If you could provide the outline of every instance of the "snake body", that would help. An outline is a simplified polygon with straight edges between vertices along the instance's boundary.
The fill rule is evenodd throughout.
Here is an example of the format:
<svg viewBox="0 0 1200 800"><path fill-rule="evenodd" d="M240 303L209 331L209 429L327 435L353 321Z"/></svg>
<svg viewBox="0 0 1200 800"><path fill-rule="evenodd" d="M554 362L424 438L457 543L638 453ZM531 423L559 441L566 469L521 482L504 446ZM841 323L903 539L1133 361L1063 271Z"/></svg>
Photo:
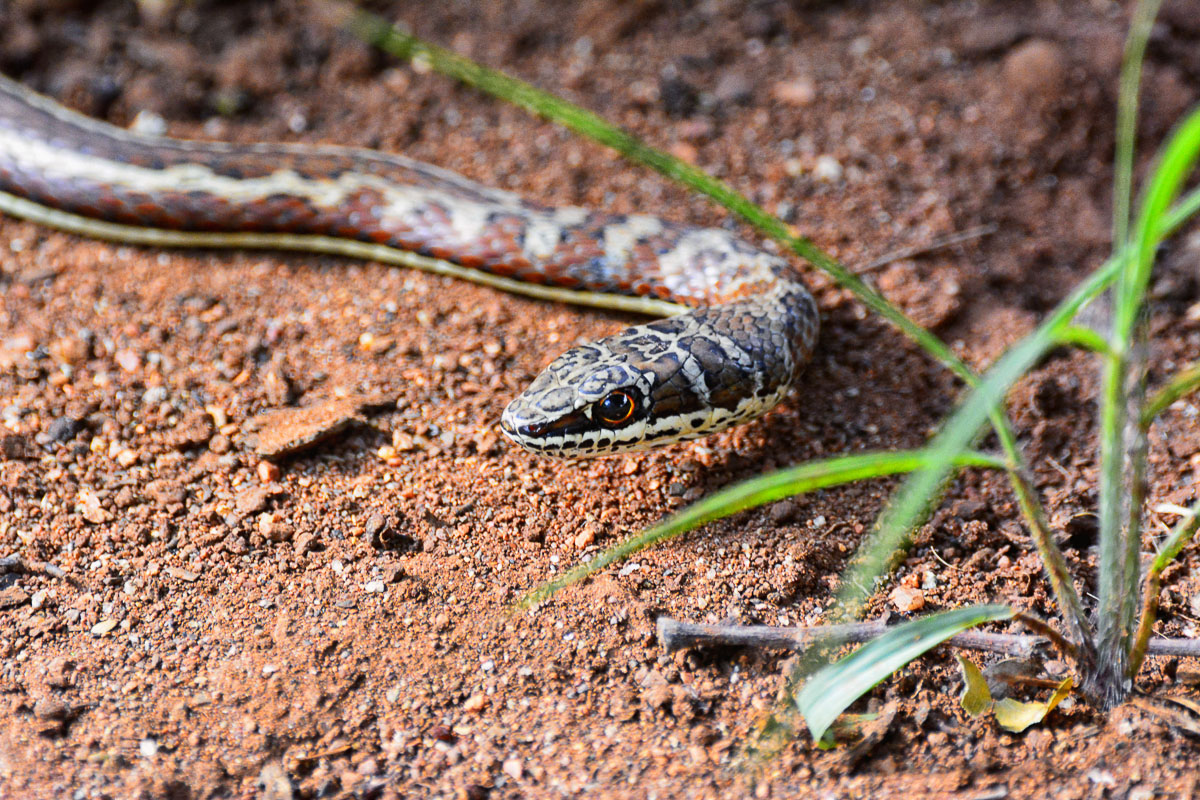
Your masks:
<svg viewBox="0 0 1200 800"><path fill-rule="evenodd" d="M614 215L572 207L548 208L475 183L453 173L397 155L347 147L276 144L234 144L171 139L128 131L78 114L0 76L0 211L72 232L110 240L160 246L259 247L342 254L415 267L537 297L668 316L574 348L555 359L502 413L501 428L508 437L531 451L560 456L606 455L696 438L765 413L792 388L813 348L818 326L817 308L797 269L783 258L757 249L723 230L691 227L642 215Z"/></svg>

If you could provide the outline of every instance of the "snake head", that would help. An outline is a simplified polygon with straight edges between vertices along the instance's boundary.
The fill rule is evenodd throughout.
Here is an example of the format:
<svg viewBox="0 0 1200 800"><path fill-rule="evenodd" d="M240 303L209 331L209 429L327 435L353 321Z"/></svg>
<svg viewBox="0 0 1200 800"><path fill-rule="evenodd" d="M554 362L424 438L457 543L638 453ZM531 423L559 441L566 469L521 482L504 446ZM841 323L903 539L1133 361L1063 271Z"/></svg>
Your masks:
<svg viewBox="0 0 1200 800"><path fill-rule="evenodd" d="M512 440L526 449L544 455L570 457L605 455L644 448L646 422L652 410L654 374L636 367L627 356L614 352L601 340L568 351L557 358L505 409L501 419L502 430Z"/></svg>

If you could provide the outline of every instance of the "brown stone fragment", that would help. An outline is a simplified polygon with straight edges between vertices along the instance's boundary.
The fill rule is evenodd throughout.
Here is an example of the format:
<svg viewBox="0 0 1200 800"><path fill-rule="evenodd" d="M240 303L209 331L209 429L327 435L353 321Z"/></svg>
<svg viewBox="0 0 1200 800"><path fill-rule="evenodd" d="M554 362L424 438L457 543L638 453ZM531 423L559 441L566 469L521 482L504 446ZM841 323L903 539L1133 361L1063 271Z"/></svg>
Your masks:
<svg viewBox="0 0 1200 800"><path fill-rule="evenodd" d="M0 609L4 609L16 607L22 605L29 600L29 596L19 585L12 585L0 590Z"/></svg>
<svg viewBox="0 0 1200 800"><path fill-rule="evenodd" d="M276 459L284 458L312 447L344 431L354 424L363 424L365 420L360 413L368 407L387 404L385 399L357 396L327 400L305 407L267 412L252 420L251 424L258 432L254 447L257 454L265 458Z"/></svg>

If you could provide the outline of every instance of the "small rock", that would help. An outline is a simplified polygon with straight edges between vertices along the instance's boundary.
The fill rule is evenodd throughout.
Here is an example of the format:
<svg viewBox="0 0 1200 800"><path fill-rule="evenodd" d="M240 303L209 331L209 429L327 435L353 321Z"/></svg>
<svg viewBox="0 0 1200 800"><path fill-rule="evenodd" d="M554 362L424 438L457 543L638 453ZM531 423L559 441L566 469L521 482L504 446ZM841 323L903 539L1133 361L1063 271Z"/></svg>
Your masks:
<svg viewBox="0 0 1200 800"><path fill-rule="evenodd" d="M252 422L259 432L254 447L259 456L270 459L280 459L312 447L344 431L353 425L365 422L360 413L364 406L362 398L335 399L300 408L292 408L272 411L255 418Z"/></svg>
<svg viewBox="0 0 1200 800"><path fill-rule="evenodd" d="M281 487L274 485L260 485L248 487L239 492L235 500L235 511L239 520L265 510L271 498L281 493Z"/></svg>
<svg viewBox="0 0 1200 800"><path fill-rule="evenodd" d="M22 605L29 600L29 595L18 585L14 584L6 587L0 590L0 609L4 609L13 608Z"/></svg>
<svg viewBox="0 0 1200 800"><path fill-rule="evenodd" d="M698 104L698 92L692 85L679 78L668 78L661 81L659 85L659 97L663 107L668 115L676 117L685 117L694 112Z"/></svg>
<svg viewBox="0 0 1200 800"><path fill-rule="evenodd" d="M781 81L774 84L771 91L772 97L777 101L784 104L799 107L810 106L816 100L816 90L812 81L806 78L789 81Z"/></svg>
<svg viewBox="0 0 1200 800"><path fill-rule="evenodd" d="M143 758L151 758L157 754L159 746L157 740L150 738L144 738L139 743L139 752Z"/></svg>
<svg viewBox="0 0 1200 800"><path fill-rule="evenodd" d="M302 556L312 550L315 539L315 535L311 533L304 533L295 538L293 545L294 552L298 556Z"/></svg>
<svg viewBox="0 0 1200 800"><path fill-rule="evenodd" d="M199 578L199 574L185 569L174 567L167 567L165 571L170 577L189 582L194 582Z"/></svg>
<svg viewBox="0 0 1200 800"><path fill-rule="evenodd" d="M480 693L476 693L471 696L464 702L462 707L464 711L471 712L478 712L482 710L486 704L487 700L486 695Z"/></svg>
<svg viewBox="0 0 1200 800"><path fill-rule="evenodd" d="M901 586L894 589L890 594L889 598L895 607L902 612L908 613L917 611L924 607L925 599L922 590Z"/></svg>
<svg viewBox="0 0 1200 800"><path fill-rule="evenodd" d="M52 697L41 697L35 703L33 709L34 716L39 720L46 721L61 721L67 719L70 713L69 709L63 702L56 698Z"/></svg>
<svg viewBox="0 0 1200 800"><path fill-rule="evenodd" d="M94 524L103 524L112 520L112 514L103 508L98 497L90 491L80 491L77 500L78 507L84 519L88 522Z"/></svg>
<svg viewBox="0 0 1200 800"><path fill-rule="evenodd" d="M769 508L768 515L774 523L784 523L795 519L797 512L797 504L793 501L789 499L785 499L772 504Z"/></svg>
<svg viewBox="0 0 1200 800"><path fill-rule="evenodd" d="M65 657L54 657L47 662L44 669L44 680L47 685L53 688L68 688L71 684L70 674L74 669L74 663Z"/></svg>
<svg viewBox="0 0 1200 800"><path fill-rule="evenodd" d="M205 444L214 436L215 428L211 416L203 410L198 409L191 412L172 430L165 437L167 445L178 450L188 450Z"/></svg>
<svg viewBox="0 0 1200 800"><path fill-rule="evenodd" d="M262 790L262 800L293 800L295 791L291 780L280 764L273 762L269 762L263 766L258 776L258 784Z"/></svg>
<svg viewBox="0 0 1200 800"><path fill-rule="evenodd" d="M520 781L524 774L522 761L518 758L511 758L505 760L502 765L502 771L510 778L515 781Z"/></svg>
<svg viewBox="0 0 1200 800"><path fill-rule="evenodd" d="M259 462L256 468L257 474L261 482L269 483L278 481L281 475L281 471L280 467L272 462L264 460Z"/></svg>
<svg viewBox="0 0 1200 800"><path fill-rule="evenodd" d="M51 422L46 431L47 436L50 442L59 443L67 442L75 437L84 428L82 420L68 416L64 416L55 419Z"/></svg>
<svg viewBox="0 0 1200 800"><path fill-rule="evenodd" d="M823 182L834 183L840 181L843 175L843 168L840 162L832 156L826 154L818 157L812 171L813 178Z"/></svg>
<svg viewBox="0 0 1200 800"><path fill-rule="evenodd" d="M169 395L165 386L156 386L148 389L142 396L142 401L145 405L152 406L160 405L168 399Z"/></svg>
<svg viewBox="0 0 1200 800"><path fill-rule="evenodd" d="M726 104L745 105L751 101L753 93L753 85L750 79L744 73L737 71L727 71L720 76L714 89L714 95L719 102Z"/></svg>
<svg viewBox="0 0 1200 800"><path fill-rule="evenodd" d="M264 513L258 519L258 527L261 535L273 542L279 543L291 540L294 534L293 528L283 520L278 518L275 513Z"/></svg>
<svg viewBox="0 0 1200 800"><path fill-rule="evenodd" d="M1050 102L1060 96L1064 89L1067 70L1067 59L1061 48L1056 44L1042 39L1032 39L1011 50L1005 58L1003 65L1003 76L1009 90L1021 102Z"/></svg>
<svg viewBox="0 0 1200 800"><path fill-rule="evenodd" d="M596 530L594 525L589 524L578 534L574 537L574 544L576 548L582 549L594 543L596 536Z"/></svg>
<svg viewBox="0 0 1200 800"><path fill-rule="evenodd" d="M119 625L119 620L109 618L96 623L89 632L94 636L99 637L105 635L115 629Z"/></svg>
<svg viewBox="0 0 1200 800"><path fill-rule="evenodd" d="M63 337L50 343L48 350L51 357L60 364L69 365L79 364L87 360L91 355L91 344L85 337Z"/></svg>
<svg viewBox="0 0 1200 800"><path fill-rule="evenodd" d="M115 355L114 359L117 363L125 372L132 373L137 371L141 366L141 359L137 352L127 348L119 350Z"/></svg>
<svg viewBox="0 0 1200 800"><path fill-rule="evenodd" d="M367 520L364 527L364 533L369 542L374 542L387 527L387 521L383 514L377 512L370 515Z"/></svg>
<svg viewBox="0 0 1200 800"><path fill-rule="evenodd" d="M155 480L145 485L145 491L148 497L161 507L183 503L186 497L185 490L181 484L172 481L162 480Z"/></svg>
<svg viewBox="0 0 1200 800"><path fill-rule="evenodd" d="M224 454L230 451L232 445L229 438L223 434L217 433L209 442L209 447L210 451L218 455Z"/></svg>

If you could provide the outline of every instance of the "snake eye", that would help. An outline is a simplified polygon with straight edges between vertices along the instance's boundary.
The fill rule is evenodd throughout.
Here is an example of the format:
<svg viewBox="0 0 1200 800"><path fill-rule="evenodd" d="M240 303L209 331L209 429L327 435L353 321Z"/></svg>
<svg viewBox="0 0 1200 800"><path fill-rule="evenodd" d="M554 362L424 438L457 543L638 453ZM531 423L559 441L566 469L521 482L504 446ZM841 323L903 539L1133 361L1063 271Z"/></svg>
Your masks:
<svg viewBox="0 0 1200 800"><path fill-rule="evenodd" d="M599 421L606 425L614 426L622 424L632 416L635 409L635 402L629 393L618 390L610 393L599 402L596 407L596 415Z"/></svg>

